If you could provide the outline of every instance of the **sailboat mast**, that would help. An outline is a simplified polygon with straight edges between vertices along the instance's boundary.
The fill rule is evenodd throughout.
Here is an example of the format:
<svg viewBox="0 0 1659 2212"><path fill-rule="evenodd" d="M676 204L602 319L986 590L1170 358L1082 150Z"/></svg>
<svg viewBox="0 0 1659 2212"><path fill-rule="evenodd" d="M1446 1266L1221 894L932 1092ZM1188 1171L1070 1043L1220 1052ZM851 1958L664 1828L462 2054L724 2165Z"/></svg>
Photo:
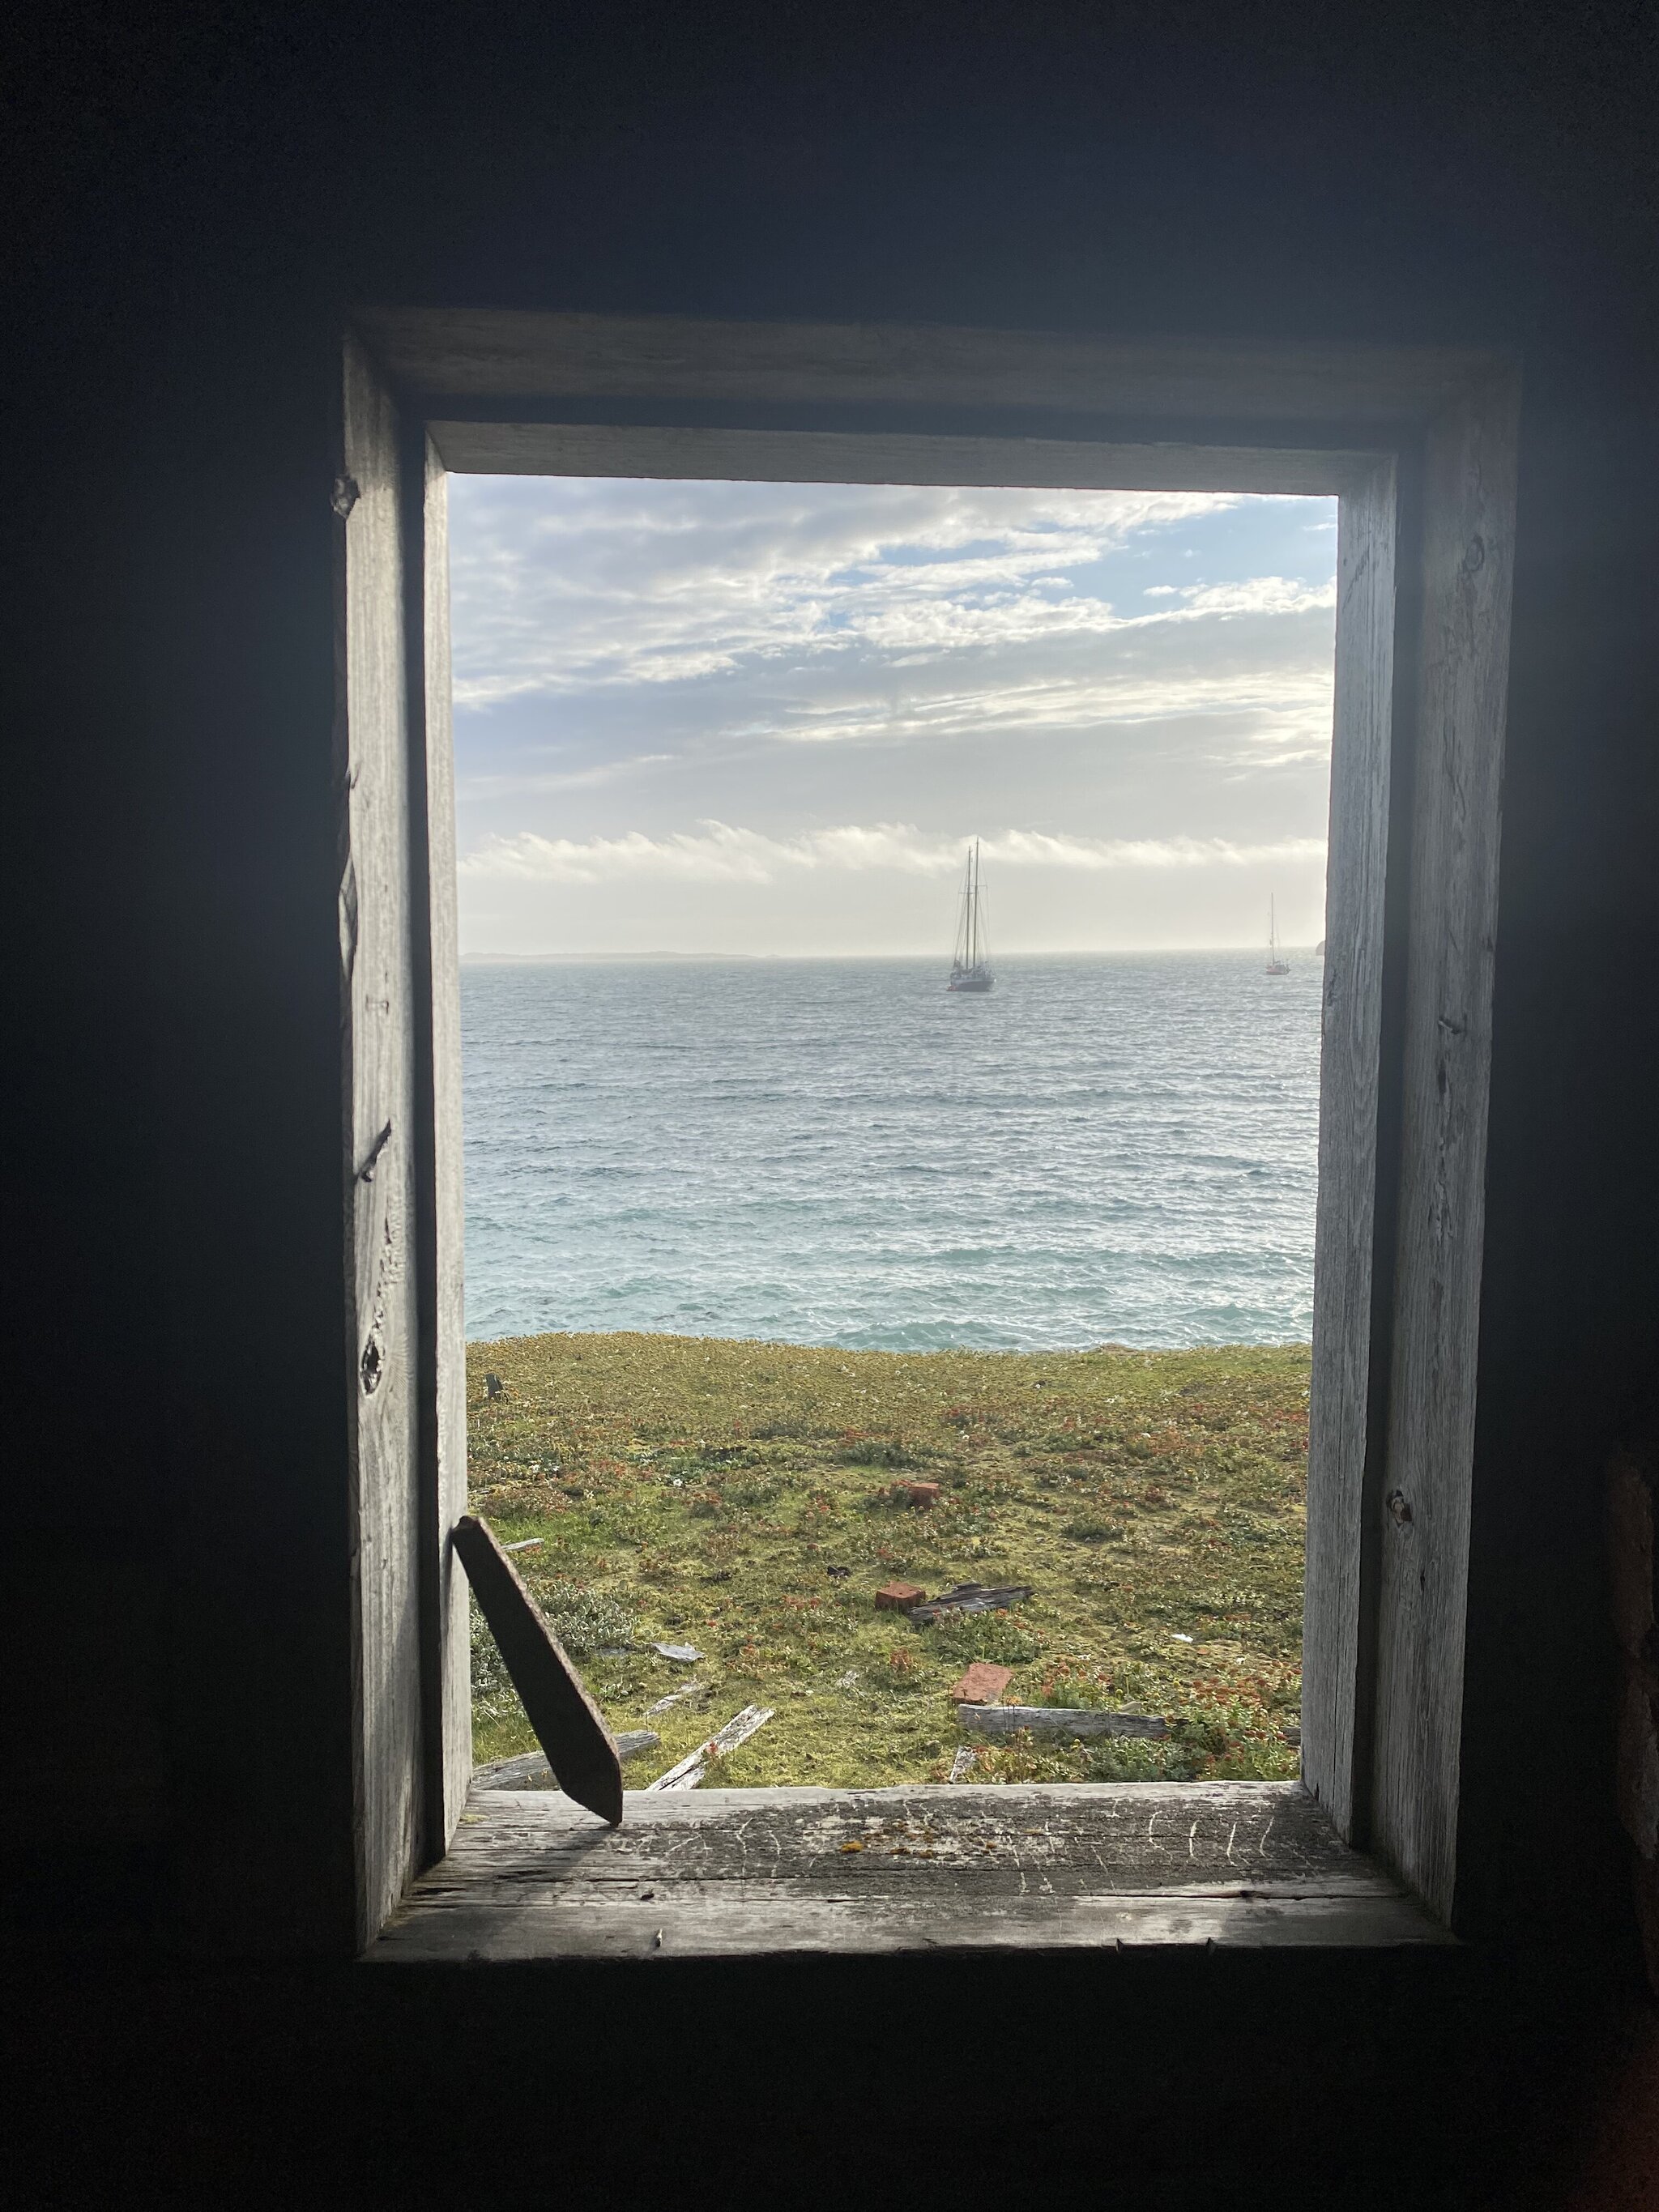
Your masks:
<svg viewBox="0 0 1659 2212"><path fill-rule="evenodd" d="M975 842L971 874L971 887L969 902L970 919L970 939L969 967L977 967L979 959L978 940L979 841L976 837Z"/></svg>

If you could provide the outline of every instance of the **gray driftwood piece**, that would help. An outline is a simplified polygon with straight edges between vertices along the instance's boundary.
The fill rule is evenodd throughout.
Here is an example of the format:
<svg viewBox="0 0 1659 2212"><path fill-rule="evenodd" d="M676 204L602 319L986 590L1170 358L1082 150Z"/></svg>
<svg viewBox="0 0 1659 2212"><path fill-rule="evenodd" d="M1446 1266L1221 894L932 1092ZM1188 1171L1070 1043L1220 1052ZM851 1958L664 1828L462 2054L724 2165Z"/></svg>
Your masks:
<svg viewBox="0 0 1659 2212"><path fill-rule="evenodd" d="M544 1753L539 1751L483 1765L473 1771L472 1784L476 1789L514 1790L556 1789L560 1786ZM618 1733L615 1738L619 1758L624 1765L659 1745L660 1738L655 1731L635 1730Z"/></svg>
<svg viewBox="0 0 1659 2212"><path fill-rule="evenodd" d="M905 1608L908 1618L915 1625L927 1625L951 1614L1007 1609L1027 1601L1033 1594L1031 1586L1020 1584L994 1586L965 1583L933 1599Z"/></svg>
<svg viewBox="0 0 1659 2212"><path fill-rule="evenodd" d="M1169 1734L1168 1722L1162 1717L1124 1711L963 1704L957 1707L960 1724L966 1731L988 1736L1010 1736L1024 1730L1036 1736L1073 1738L1109 1737L1165 1738Z"/></svg>
<svg viewBox="0 0 1659 2212"><path fill-rule="evenodd" d="M623 1819L623 1793L618 1747L576 1671L495 1536L483 1522L468 1515L457 1522L453 1540L507 1672L562 1792L614 1826Z"/></svg>
<svg viewBox="0 0 1659 2212"><path fill-rule="evenodd" d="M738 1747L774 1716L772 1710L752 1705L744 1708L711 1738L645 1788L651 1792L689 1791L696 1788L710 1755L718 1756Z"/></svg>

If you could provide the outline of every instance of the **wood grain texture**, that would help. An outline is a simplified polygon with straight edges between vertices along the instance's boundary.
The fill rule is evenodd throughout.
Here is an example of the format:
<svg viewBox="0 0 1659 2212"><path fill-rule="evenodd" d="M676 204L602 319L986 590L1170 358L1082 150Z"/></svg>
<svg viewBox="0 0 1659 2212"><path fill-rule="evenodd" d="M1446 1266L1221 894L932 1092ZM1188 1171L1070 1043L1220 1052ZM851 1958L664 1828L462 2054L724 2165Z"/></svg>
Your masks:
<svg viewBox="0 0 1659 2212"><path fill-rule="evenodd" d="M564 1792L607 1821L619 1822L623 1816L623 1784L617 1746L581 1679L486 1523L465 1515L456 1523L453 1541L538 1741Z"/></svg>
<svg viewBox="0 0 1659 2212"><path fill-rule="evenodd" d="M1511 378L1466 396L1431 428L1425 449L1421 637L1419 654L1395 1287L1384 1507L1380 1514L1377 1673L1370 1840L1438 1911L1454 1911L1471 1490L1474 1435L1500 816L1515 519L1518 388Z"/></svg>
<svg viewBox="0 0 1659 2212"><path fill-rule="evenodd" d="M1371 1838L1443 1912L1453 1898L1462 1635L1475 1376L1498 812L1514 495L1514 376L1498 355L1461 349L1177 343L1035 333L692 323L664 319L454 313L375 314L362 318L412 408L431 416L430 464L547 473L1338 491L1342 500L1320 1162L1303 1747L1304 1776L1345 1833ZM1019 410L1016 423L1050 422L1066 436L969 436L823 427L867 406L945 419L951 410ZM441 1834L457 1803L465 1660L428 1656L428 1706L445 1748L428 1826ZM702 428L557 421L587 405L702 409ZM708 416L754 404L805 428L709 427ZM1395 452L1408 457L1411 544L1401 542ZM1076 436L1077 419L1111 428L1111 440Z"/></svg>
<svg viewBox="0 0 1659 2212"><path fill-rule="evenodd" d="M697 1788L711 1757L719 1758L738 1747L774 1717L774 1710L750 1705L692 1752L645 1786L650 1793L684 1792Z"/></svg>
<svg viewBox="0 0 1659 2212"><path fill-rule="evenodd" d="M1338 589L1322 1045L1312 1380L1310 1390L1302 1718L1303 1778L1343 1836L1352 1838L1358 1799L1356 1762L1369 1735L1358 1709L1364 1557L1364 1484L1372 1422L1372 1337L1382 1005L1394 708L1396 543L1396 469L1388 461L1339 503Z"/></svg>
<svg viewBox="0 0 1659 2212"><path fill-rule="evenodd" d="M1391 1878L1343 1845L1299 1784L964 1786L843 1792L796 1788L629 1797L627 1826L608 1832L564 1797L493 1792L474 1797L448 1859L422 1878L369 1956L380 1964L570 1957L688 1957L784 1951L887 1951L1159 1944L1443 1944L1446 1934Z"/></svg>
<svg viewBox="0 0 1659 2212"><path fill-rule="evenodd" d="M1023 1732L1038 1737L1080 1740L1104 1737L1162 1739L1169 1735L1168 1722L1161 1717L1101 1710L1045 1708L963 1703L957 1707L958 1723L966 1732L992 1738L1006 1738Z"/></svg>
<svg viewBox="0 0 1659 2212"><path fill-rule="evenodd" d="M348 343L343 364L341 460L334 503L339 533L337 762L342 845L339 884L342 1013L345 1314L349 1364L349 1442L353 1565L354 1811L357 1936L365 1943L378 1929L419 1861L422 1828L418 1316L416 1245L416 1046L410 972L410 712L404 613L404 545L398 421L391 395L360 344Z"/></svg>
<svg viewBox="0 0 1659 2212"><path fill-rule="evenodd" d="M544 1755L540 1750L475 1767L471 1787L481 1790L556 1790L559 1785ZM655 1730L618 1731L614 1739L619 1758L624 1765L659 1746L660 1739Z"/></svg>
<svg viewBox="0 0 1659 2212"><path fill-rule="evenodd" d="M811 403L920 401L933 406L1032 406L1147 416L1263 421L1426 422L1488 370L1491 356L1467 349L1130 337L933 326L769 323L462 309L362 310L356 319L394 379L416 396L622 398Z"/></svg>
<svg viewBox="0 0 1659 2212"><path fill-rule="evenodd" d="M465 1802L472 1765L468 1607L465 1580L453 1553L450 1534L466 1506L466 1468L461 1066L446 474L429 438L408 434L404 463L411 701L411 854L416 899L412 924L420 1174L420 1368L424 1857L441 1856Z"/></svg>
<svg viewBox="0 0 1659 2212"><path fill-rule="evenodd" d="M1376 463L1373 453L1172 441L1127 443L1054 438L1009 438L827 431L653 427L435 420L429 432L447 467L458 472L801 483L841 483L1335 493L1368 476Z"/></svg>

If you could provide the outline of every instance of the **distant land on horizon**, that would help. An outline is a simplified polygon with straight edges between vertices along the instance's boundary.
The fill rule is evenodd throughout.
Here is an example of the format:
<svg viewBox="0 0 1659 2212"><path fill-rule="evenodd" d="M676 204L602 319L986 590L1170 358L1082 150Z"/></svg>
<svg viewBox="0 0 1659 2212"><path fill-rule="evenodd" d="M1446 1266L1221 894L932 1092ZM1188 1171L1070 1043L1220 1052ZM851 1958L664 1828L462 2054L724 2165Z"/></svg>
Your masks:
<svg viewBox="0 0 1659 2212"><path fill-rule="evenodd" d="M682 951L662 949L633 951L462 952L459 958L462 966L557 964L649 964L661 963L791 963L817 961L949 959L934 947L883 951L857 950L787 953ZM1252 945L1208 946L1135 946L1115 948L1054 948L996 954L997 963L1059 959L1102 959L1165 955L1201 957L1228 953L1249 955L1261 949ZM1326 940L1312 945L1282 945L1283 951L1322 957Z"/></svg>

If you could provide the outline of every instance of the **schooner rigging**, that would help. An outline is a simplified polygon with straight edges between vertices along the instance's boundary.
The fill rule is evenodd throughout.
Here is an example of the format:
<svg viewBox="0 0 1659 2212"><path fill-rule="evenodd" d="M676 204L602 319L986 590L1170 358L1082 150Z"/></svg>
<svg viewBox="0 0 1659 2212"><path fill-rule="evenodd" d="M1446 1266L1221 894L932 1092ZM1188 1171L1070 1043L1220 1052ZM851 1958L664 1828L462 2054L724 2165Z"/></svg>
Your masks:
<svg viewBox="0 0 1659 2212"><path fill-rule="evenodd" d="M947 990L952 993L988 993L994 988L994 973L990 963L988 940L985 927L980 871L980 842L976 838L966 862L956 948Z"/></svg>
<svg viewBox="0 0 1659 2212"><path fill-rule="evenodd" d="M1276 927L1276 914L1273 898L1270 896L1270 922L1268 958L1265 971L1269 975L1283 975L1291 973L1289 963L1282 959L1279 953Z"/></svg>

